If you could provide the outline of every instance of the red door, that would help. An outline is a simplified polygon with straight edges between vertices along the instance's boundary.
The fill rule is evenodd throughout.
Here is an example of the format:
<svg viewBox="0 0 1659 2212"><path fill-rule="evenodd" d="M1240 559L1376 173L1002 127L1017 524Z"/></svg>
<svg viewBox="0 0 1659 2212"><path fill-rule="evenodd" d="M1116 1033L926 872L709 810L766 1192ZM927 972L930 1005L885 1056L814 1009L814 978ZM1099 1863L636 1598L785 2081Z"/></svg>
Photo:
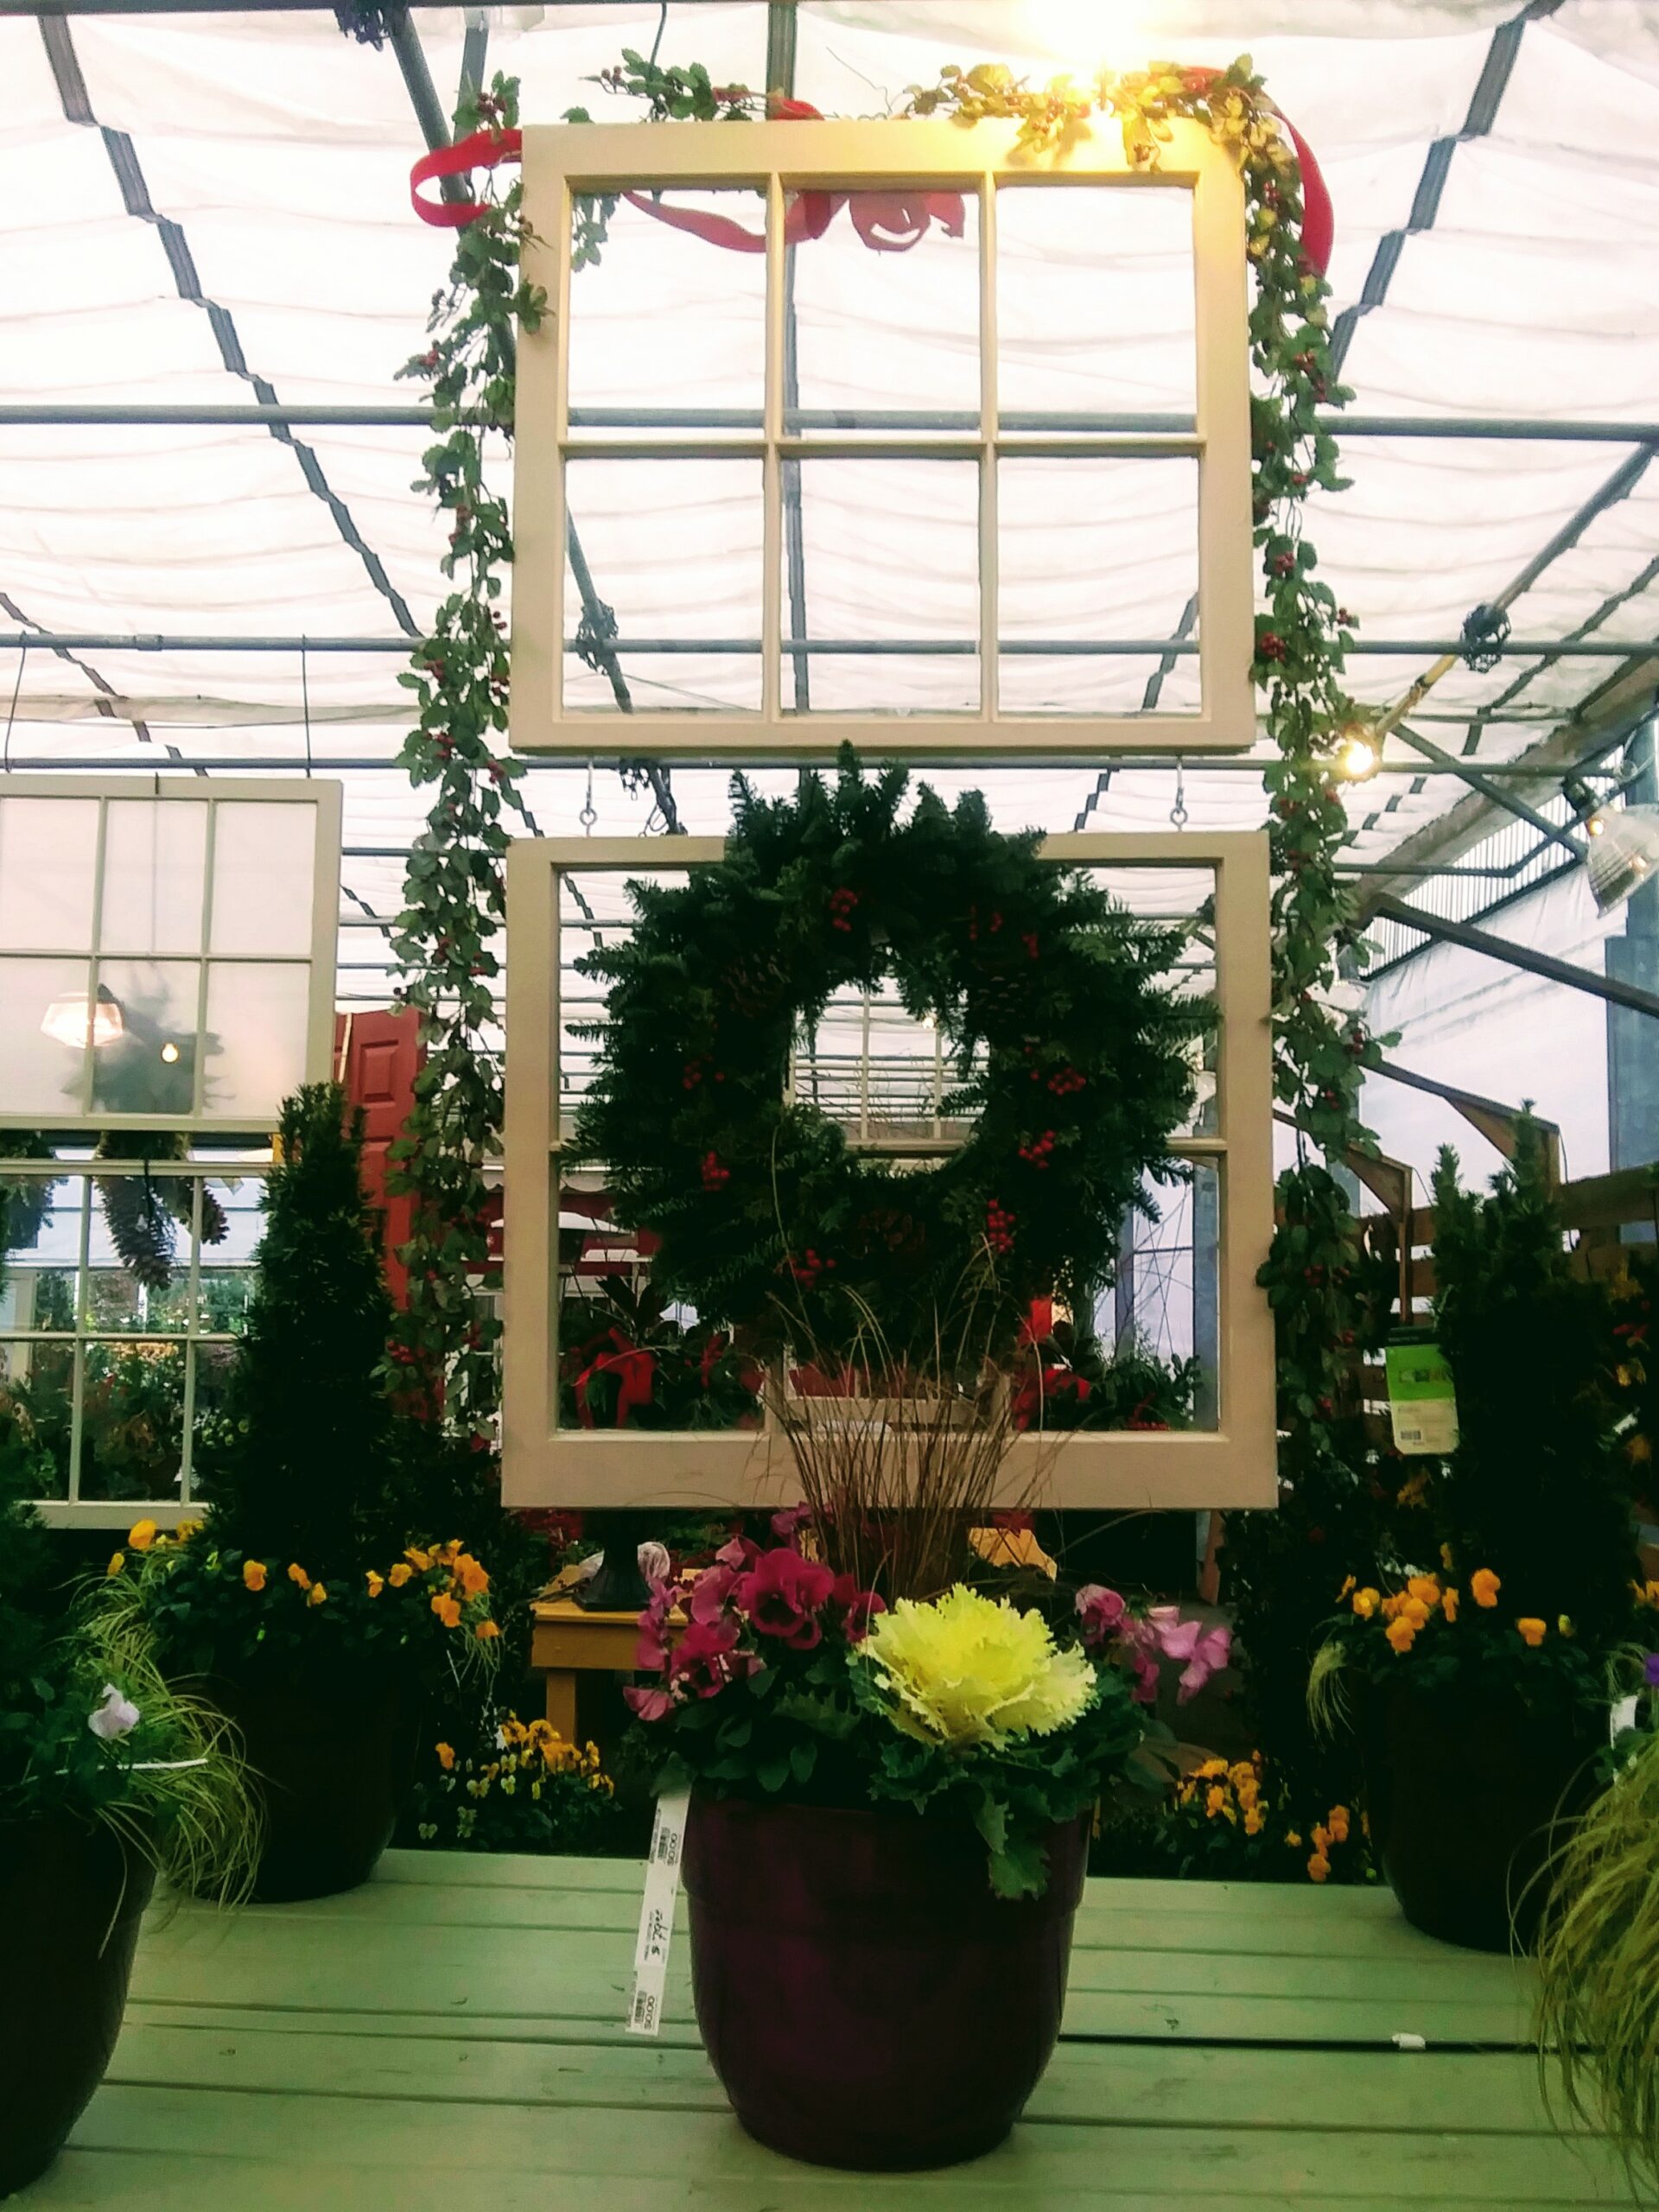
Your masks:
<svg viewBox="0 0 1659 2212"><path fill-rule="evenodd" d="M386 1197L387 1147L401 1133L413 1103L413 1084L422 1060L418 1043L418 1016L413 1009L375 1010L336 1014L335 1068L351 1103L361 1106L365 1113L364 1183L371 1202L383 1212L385 1274L394 1302L406 1304L407 1273L396 1254L411 1236L412 1199Z"/></svg>

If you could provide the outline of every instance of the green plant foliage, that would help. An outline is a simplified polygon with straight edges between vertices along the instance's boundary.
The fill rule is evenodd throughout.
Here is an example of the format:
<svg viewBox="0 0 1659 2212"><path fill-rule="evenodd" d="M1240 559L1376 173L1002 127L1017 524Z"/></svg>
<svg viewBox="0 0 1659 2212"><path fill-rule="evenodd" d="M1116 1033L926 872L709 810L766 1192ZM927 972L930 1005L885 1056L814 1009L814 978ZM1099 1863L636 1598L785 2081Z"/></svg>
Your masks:
<svg viewBox="0 0 1659 2212"><path fill-rule="evenodd" d="M623 1276L599 1281L594 1296L565 1301L560 1313L560 1416L562 1426L606 1427L622 1426L681 1432L756 1426L760 1413L760 1374L753 1359L735 1348L729 1332L702 1322L685 1327L666 1313L660 1287L654 1281L637 1289Z"/></svg>
<svg viewBox="0 0 1659 2212"><path fill-rule="evenodd" d="M79 1594L65 1588L48 1535L31 1504L0 1481L0 1819L22 1819L61 1812L102 1822L160 1871L208 1896L232 1899L245 1891L257 1853L258 1821L229 1732L213 1708L166 1682L158 1667L154 1637L137 1624L120 1624L103 1590Z"/></svg>
<svg viewBox="0 0 1659 2212"><path fill-rule="evenodd" d="M508 644L501 600L512 548L506 503L486 474L493 439L511 439L518 327L537 327L545 302L517 273L524 226L517 179L458 233L449 282L433 297L429 348L400 372L429 385L435 429L416 486L430 493L450 527L442 569L454 584L400 681L414 693L418 715L398 758L416 787L434 790L427 820L412 849L392 944L401 968L400 1000L418 1011L423 1061L409 1121L389 1150L389 1191L414 1199L412 1236L401 1255L409 1268L408 1306L396 1316L397 1384L405 1401L488 1453L499 1400L498 1321L476 1293L490 1276L488 1165L499 1153L503 1088L492 982L501 972L498 942L505 918L505 860L513 816L524 819L520 765L498 749L508 712ZM455 119L458 134L517 125L517 83L497 75L489 94L466 92ZM471 1471L480 1504L489 1491L487 1459Z"/></svg>
<svg viewBox="0 0 1659 2212"><path fill-rule="evenodd" d="M1465 1575L1486 1567L1502 1577L1506 1611L1522 1615L1570 1616L1588 1648L1605 1652L1630 1631L1630 1585L1637 1573L1630 1468L1615 1434L1607 1291L1573 1268L1536 1126L1527 1117L1518 1127L1516 1154L1482 1197L1459 1187L1455 1154L1444 1150L1434 1180L1437 1341L1451 1368L1459 1410L1459 1445L1430 1488L1429 1508L1452 1571Z"/></svg>
<svg viewBox="0 0 1659 2212"><path fill-rule="evenodd" d="M1550 1897L1537 1948L1539 1985L1537 2022L1541 2075L1547 2096L1559 2082L1572 2112L1588 2126L1610 2136L1631 2164L1659 2186L1659 1733L1643 1738L1623 1773L1575 1826L1552 1864Z"/></svg>
<svg viewBox="0 0 1659 2212"><path fill-rule="evenodd" d="M908 775L894 768L868 779L846 750L834 785L804 772L792 796L767 802L735 778L734 826L721 867L695 871L683 887L632 884L638 926L578 964L607 988L597 1068L577 1124L577 1151L607 1165L621 1218L658 1236L652 1276L660 1293L769 1342L791 1325L819 1344L844 1343L865 1307L891 1332L919 1314L952 1313L967 1283L991 1272L1012 1315L1052 1291L1085 1314L1110 1268L1124 1210L1148 1211L1141 1179L1179 1179L1166 1140L1192 1103L1192 1052L1207 1011L1162 980L1179 951L1179 932L1141 924L1081 875L1038 858L1039 833L999 834L976 793L949 810L925 785L905 817ZM837 989L874 987L892 976L910 1014L936 1019L956 1077L944 1112L971 1121L973 1135L925 1175L852 1153L838 1122L788 1088L789 1054L798 1030L811 1031Z"/></svg>
<svg viewBox="0 0 1659 2212"><path fill-rule="evenodd" d="M224 1548L317 1562L338 1572L385 1543L397 1509L389 1495L391 1409L378 1376L391 1316L376 1249L376 1223L361 1190L362 1114L350 1116L338 1084L307 1086L283 1106L276 1157L266 1182L258 1277L226 1395L227 1443L202 1475L216 1543Z"/></svg>

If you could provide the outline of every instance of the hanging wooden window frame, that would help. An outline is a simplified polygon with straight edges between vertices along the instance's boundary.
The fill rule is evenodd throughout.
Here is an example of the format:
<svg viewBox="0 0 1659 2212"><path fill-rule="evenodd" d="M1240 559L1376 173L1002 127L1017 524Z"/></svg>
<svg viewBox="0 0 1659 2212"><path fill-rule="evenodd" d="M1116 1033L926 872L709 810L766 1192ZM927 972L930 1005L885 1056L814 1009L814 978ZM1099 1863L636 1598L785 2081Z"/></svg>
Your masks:
<svg viewBox="0 0 1659 2212"><path fill-rule="evenodd" d="M560 894L563 875L652 874L719 864L726 849L721 838L518 839L508 854L504 1318L503 1499L512 1506L755 1508L791 1503L799 1494L791 1446L778 1430L691 1432L563 1428L558 1422L558 1194L569 1130L559 1121ZM1255 1284L1273 1231L1268 842L1264 832L1179 833L1057 835L1044 840L1041 856L1063 866L1211 868L1214 873L1218 1134L1173 1138L1173 1153L1218 1169L1217 1427L1205 1430L1052 1432L1019 1439L1007 1465L1007 1494L1020 1499L1041 1465L1043 1504L1109 1510L1269 1506L1277 1499L1274 1328L1266 1295Z"/></svg>
<svg viewBox="0 0 1659 2212"><path fill-rule="evenodd" d="M1154 171L1128 168L1116 127L1107 120L1058 154L1021 149L1013 122L880 121L536 126L523 132L526 278L545 289L549 310L537 332L521 334L517 383L511 743L520 752L563 757L643 753L678 760L829 760L844 741L890 758L980 762L1014 755L1070 761L1109 751L1179 754L1242 751L1255 740L1252 511L1244 205L1237 168L1200 124L1177 119ZM1004 715L998 707L997 461L1001 457L1078 458L1190 455L1197 461L1199 711L1193 715ZM782 461L833 458L976 460L979 467L979 709L916 715L783 710ZM762 702L759 712L565 710L566 465L568 459L758 459L763 470ZM999 429L996 390L995 200L1001 183L1033 189L1188 188L1192 191L1196 408L1190 433L1028 436ZM573 199L656 188L755 188L766 198L764 427L755 439L572 435L567 393ZM980 423L971 438L785 434L783 223L786 192L955 188L979 198Z"/></svg>
<svg viewBox="0 0 1659 2212"><path fill-rule="evenodd" d="M308 973L303 1082L328 1081L333 1064L343 787L336 779L135 775L93 777L18 773L0 779L0 798L96 800L99 803L90 948L29 949L20 957L84 959L91 988L105 958L151 958L192 963L198 969L195 1038L205 1033L207 982L215 960L230 964L304 966ZM208 806L203 871L203 924L197 951L150 956L116 955L100 947L105 834L111 802L155 800ZM217 814L222 802L310 805L315 814L311 915L305 953L214 955L210 949ZM67 1103L48 1113L0 1109L0 1153L7 1129L48 1128L66 1132L156 1128L156 1113L123 1113L97 1107L78 1111ZM230 1116L203 1112L164 1116L168 1128L194 1135L263 1135L268 1129L245 1113ZM0 957L19 950L0 945ZM90 1103L90 1077L84 1094Z"/></svg>

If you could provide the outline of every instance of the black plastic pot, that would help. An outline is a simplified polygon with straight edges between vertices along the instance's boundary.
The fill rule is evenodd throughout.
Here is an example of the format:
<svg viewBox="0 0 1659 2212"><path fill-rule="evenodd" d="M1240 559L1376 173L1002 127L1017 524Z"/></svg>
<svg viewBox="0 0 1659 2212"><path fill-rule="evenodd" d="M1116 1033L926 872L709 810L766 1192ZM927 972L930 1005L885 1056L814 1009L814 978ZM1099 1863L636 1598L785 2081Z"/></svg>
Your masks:
<svg viewBox="0 0 1659 2212"><path fill-rule="evenodd" d="M419 1704L403 1683L340 1681L251 1684L215 1680L212 1694L242 1734L245 1754L265 1813L266 1834L251 1897L258 1903L288 1902L342 1892L365 1882L391 1840L401 1808L413 1784L418 1749Z"/></svg>
<svg viewBox="0 0 1659 2212"><path fill-rule="evenodd" d="M1372 1847L1406 1917L1417 1928L1442 1940L1488 1952L1530 1948L1548 1897L1547 1863L1594 1793L1593 1760L1608 1738L1605 1712L1538 1714L1513 1693L1427 1692L1395 1683L1374 1689L1365 1701L1360 1730Z"/></svg>
<svg viewBox="0 0 1659 2212"><path fill-rule="evenodd" d="M0 2197L27 2186L49 2166L104 2075L121 2024L140 1921L153 1887L153 1869L105 1826L56 1815L0 1825L0 1926L4 1931L6 1999L0 2005Z"/></svg>

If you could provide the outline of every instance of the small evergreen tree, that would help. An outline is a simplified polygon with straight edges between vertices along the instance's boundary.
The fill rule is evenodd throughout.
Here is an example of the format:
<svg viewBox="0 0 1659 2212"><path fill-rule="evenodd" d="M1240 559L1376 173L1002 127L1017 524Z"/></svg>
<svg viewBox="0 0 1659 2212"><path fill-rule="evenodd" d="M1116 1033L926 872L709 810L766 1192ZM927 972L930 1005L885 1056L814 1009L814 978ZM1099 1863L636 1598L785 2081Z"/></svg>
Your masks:
<svg viewBox="0 0 1659 2212"><path fill-rule="evenodd" d="M1611 1334L1606 1291L1573 1268L1536 1124L1527 1116L1519 1124L1516 1153L1484 1197L1460 1188L1455 1153L1443 1149L1434 1179L1437 1335L1456 1390L1460 1440L1433 1494L1436 1515L1459 1576L1488 1567L1503 1580L1504 1612L1569 1618L1588 1645L1611 1645L1628 1627L1636 1560L1629 1465L1615 1438L1607 1364Z"/></svg>
<svg viewBox="0 0 1659 2212"><path fill-rule="evenodd" d="M227 1395L228 1432L207 1484L215 1531L223 1541L252 1553L325 1562L336 1571L357 1562L375 1542L384 1546L390 1520L391 1411L379 1375L391 1313L380 1268L375 1219L361 1190L362 1110L347 1113L343 1090L333 1084L306 1086L282 1109L277 1160L268 1179L257 1282Z"/></svg>

